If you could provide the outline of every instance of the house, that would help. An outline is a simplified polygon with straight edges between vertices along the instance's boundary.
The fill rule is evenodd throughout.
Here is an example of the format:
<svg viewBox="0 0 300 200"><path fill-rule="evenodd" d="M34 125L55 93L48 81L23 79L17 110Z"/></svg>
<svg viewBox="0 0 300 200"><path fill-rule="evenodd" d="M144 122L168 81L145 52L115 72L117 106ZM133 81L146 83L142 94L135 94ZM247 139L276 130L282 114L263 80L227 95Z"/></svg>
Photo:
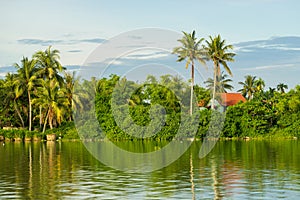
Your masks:
<svg viewBox="0 0 300 200"><path fill-rule="evenodd" d="M246 100L244 96L241 95L243 94L237 93L222 93L220 94L221 98L220 104L224 107L226 107L234 105L242 101L242 102L246 102Z"/></svg>
<svg viewBox="0 0 300 200"><path fill-rule="evenodd" d="M222 112L225 111L228 106L236 105L237 103L242 102L246 102L246 99L241 95L243 94L237 93L222 93L218 95L217 96L214 103L215 109L216 109ZM209 109L211 106L211 101L213 100L210 100L206 107L207 108ZM198 106L201 108L199 109L203 109L203 106L201 102L200 104L201 100L198 104Z"/></svg>

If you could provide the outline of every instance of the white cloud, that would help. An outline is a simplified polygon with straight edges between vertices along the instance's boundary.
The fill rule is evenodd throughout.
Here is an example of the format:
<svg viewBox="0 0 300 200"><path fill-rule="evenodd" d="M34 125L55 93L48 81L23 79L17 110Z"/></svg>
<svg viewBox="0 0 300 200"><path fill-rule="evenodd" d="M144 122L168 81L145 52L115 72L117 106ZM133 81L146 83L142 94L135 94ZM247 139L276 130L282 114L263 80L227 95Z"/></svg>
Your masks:
<svg viewBox="0 0 300 200"><path fill-rule="evenodd" d="M287 47L281 46L282 47L278 46L280 47L274 47L274 49L282 50L287 51L300 51L300 48Z"/></svg>
<svg viewBox="0 0 300 200"><path fill-rule="evenodd" d="M279 68L287 68L297 66L294 64L278 64L276 65L269 65L259 66L247 68L239 69L245 71L261 70L265 70Z"/></svg>
<svg viewBox="0 0 300 200"><path fill-rule="evenodd" d="M253 50L245 48L246 47L235 47L234 50L236 53L241 52L253 52Z"/></svg>
<svg viewBox="0 0 300 200"><path fill-rule="evenodd" d="M142 49L141 49L133 52L131 52L116 58L109 58L102 62L99 62L109 65L120 65L125 64L134 60L150 60L155 61L155 59L157 59L169 56L171 55L163 51L156 50L152 50L146 49L148 50Z"/></svg>
<svg viewBox="0 0 300 200"><path fill-rule="evenodd" d="M104 61L105 64L110 65L120 65L124 63L124 62L121 61L121 60L113 58L109 59L108 59Z"/></svg>
<svg viewBox="0 0 300 200"><path fill-rule="evenodd" d="M124 59L137 60L143 60L154 59L159 58L166 57L170 54L160 51L146 50L142 50L144 51L135 52L128 55L124 57Z"/></svg>

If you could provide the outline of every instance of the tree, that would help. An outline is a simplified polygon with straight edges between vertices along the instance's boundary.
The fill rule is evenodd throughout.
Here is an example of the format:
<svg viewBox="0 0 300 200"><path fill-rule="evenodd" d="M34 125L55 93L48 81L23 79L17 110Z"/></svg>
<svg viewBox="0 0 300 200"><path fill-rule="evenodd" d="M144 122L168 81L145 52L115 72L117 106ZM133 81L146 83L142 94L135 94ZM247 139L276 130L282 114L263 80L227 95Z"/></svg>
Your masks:
<svg viewBox="0 0 300 200"><path fill-rule="evenodd" d="M17 73L16 79L14 84L16 85L16 94L17 94L16 98L17 98L22 95L25 91L27 92L28 102L29 111L28 111L29 131L31 131L32 127L32 105L31 94L32 90L35 85L37 78L37 73L36 75L37 70L36 65L36 60L30 60L26 57L22 57L24 58L21 61L21 65L20 65L16 63L14 65L17 69L18 75Z"/></svg>
<svg viewBox="0 0 300 200"><path fill-rule="evenodd" d="M228 78L228 75L223 72L218 76L217 75L216 87L216 91L218 91L222 93L227 93L227 90L232 90L233 88L234 87L230 84L232 81L232 79ZM207 81L204 82L209 90L213 91L214 87L214 80L212 78L208 78Z"/></svg>
<svg viewBox="0 0 300 200"><path fill-rule="evenodd" d="M86 93L84 89L80 83L80 79L79 77L75 78L75 71L73 71L73 73L66 73L64 74L65 84L63 88L62 86L62 90L68 102L68 107L66 111L67 118L71 121L72 121L72 113L77 111L81 112L85 107L85 102L87 102L90 98L88 94L89 93ZM75 90L75 86L76 84L76 88Z"/></svg>
<svg viewBox="0 0 300 200"><path fill-rule="evenodd" d="M221 75L220 65L222 65L226 71L232 77L232 73L230 69L227 64L227 62L233 62L234 60L235 53L230 52L228 51L233 49L233 45L226 45L226 41L221 39L221 35L219 35L215 37L210 36L210 41L206 40L206 45L205 49L208 55L209 59L213 61L214 67L214 82L213 93L212 104L212 108L214 108L214 104L216 93L217 81L217 77Z"/></svg>
<svg viewBox="0 0 300 200"><path fill-rule="evenodd" d="M261 78L260 78L256 80L255 79L254 84L256 88L257 93L258 92L262 92L264 90L265 84L264 80Z"/></svg>
<svg viewBox="0 0 300 200"><path fill-rule="evenodd" d="M50 46L44 51L39 51L34 54L33 57L36 61L39 68L38 73L43 79L47 79L51 80L54 79L59 82L60 86L63 84L63 79L59 74L59 72L61 72L66 69L66 68L61 65L59 61L60 58L59 53L61 53L57 50L51 50L51 46Z"/></svg>
<svg viewBox="0 0 300 200"><path fill-rule="evenodd" d="M44 51L39 51L34 54L33 57L36 61L38 67L38 71L37 73L39 77L40 79L41 77L41 83L40 88L41 86L43 90L39 90L39 92L46 93L46 90L51 91L55 91L57 90L56 85L58 84L60 88L63 88L65 83L63 78L59 73L59 72L63 72L66 68L61 65L59 59L60 61L59 51L55 49L51 51L51 46L50 46ZM47 106L43 108L47 110L51 109L50 110L49 122L51 129L52 127L52 121L51 119L55 117L50 115L56 113L51 111L52 107L49 107L48 104L41 104L41 101L43 101L43 97L39 102L40 110L40 124L41 122L43 117L41 113L42 105ZM44 120L47 120L47 116L46 119ZM60 116L55 116L58 117Z"/></svg>
<svg viewBox="0 0 300 200"><path fill-rule="evenodd" d="M4 99L5 111L7 112L11 106L12 104L11 102L13 102L13 105L14 110L17 114L21 122L22 127L25 127L25 124L22 116L20 111L18 107L17 100L20 96L20 93L18 89L16 89L16 86L15 81L17 76L16 74L8 73L7 73L5 78L4 87L6 94L5 98ZM12 122L11 123L12 125Z"/></svg>
<svg viewBox="0 0 300 200"><path fill-rule="evenodd" d="M283 83L279 83L277 86L277 91L281 92L282 94L285 93L285 89L288 89L288 86L287 85Z"/></svg>
<svg viewBox="0 0 300 200"><path fill-rule="evenodd" d="M201 44L204 39L204 38L197 39L195 35L195 31L194 30L191 34L184 32L183 31L184 36L182 38L178 40L181 44L181 46L173 48L173 54L177 54L178 56L177 62L182 62L180 61L186 60L186 69L191 63L191 86L190 107L190 113L192 116L193 102L193 97L194 77L194 72L195 60L196 60L200 63L206 66L205 60L206 61L207 59L206 54L204 50L201 46Z"/></svg>
<svg viewBox="0 0 300 200"><path fill-rule="evenodd" d="M238 91L238 92L242 92L242 95L249 100L253 98L253 94L254 94L256 90L255 79L256 81L256 76L247 75L246 77L245 75L245 81L243 82L239 82L239 84L243 86L243 88L239 90Z"/></svg>
<svg viewBox="0 0 300 200"><path fill-rule="evenodd" d="M65 109L66 111L69 105L68 99L66 98L62 89L60 89L59 84L56 80L43 80L41 83L41 87L38 88L38 92L37 96L38 97L33 100L33 103L41 106L45 108L45 111L46 115L44 121L43 133L44 132L45 132L47 121L49 122L50 129L52 129L54 120L60 124L62 121L64 115ZM47 86L51 85L51 87Z"/></svg>

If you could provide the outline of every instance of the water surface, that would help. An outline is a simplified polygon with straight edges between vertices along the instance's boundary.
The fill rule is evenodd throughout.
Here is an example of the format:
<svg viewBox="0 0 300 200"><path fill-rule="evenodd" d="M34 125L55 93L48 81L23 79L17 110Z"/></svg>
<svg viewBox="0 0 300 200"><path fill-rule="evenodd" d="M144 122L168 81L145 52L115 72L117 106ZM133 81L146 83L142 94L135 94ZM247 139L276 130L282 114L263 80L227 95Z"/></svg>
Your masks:
<svg viewBox="0 0 300 200"><path fill-rule="evenodd" d="M150 173L127 173L110 168L102 164L89 154L81 142L6 142L4 146L0 144L0 198L27 199L55 199L84 198L115 199L236 199L277 199L282 198L297 199L300 194L300 142L296 140L287 140L285 141L219 141L213 150L203 159L198 158L201 142L194 142L188 151L176 161L167 167ZM135 148L141 148L141 152L146 149L153 150L165 144L157 142L147 142L135 144L131 142L123 142L121 146L127 149Z"/></svg>

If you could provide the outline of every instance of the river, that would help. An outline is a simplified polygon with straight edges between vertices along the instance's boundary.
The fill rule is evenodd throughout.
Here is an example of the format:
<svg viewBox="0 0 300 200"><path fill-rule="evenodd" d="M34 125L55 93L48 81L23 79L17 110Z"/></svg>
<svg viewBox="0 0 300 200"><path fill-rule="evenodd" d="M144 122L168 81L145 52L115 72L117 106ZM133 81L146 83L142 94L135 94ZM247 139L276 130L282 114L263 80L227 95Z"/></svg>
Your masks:
<svg viewBox="0 0 300 200"><path fill-rule="evenodd" d="M194 142L188 150L177 160L168 166L152 172L142 173L130 173L117 170L104 165L93 157L81 142L11 142L1 143L0 150L0 199L10 198L15 199L68 199L72 198L127 199L277 199L281 198L296 199L300 196L300 144L299 140L269 141L218 141L212 151L205 157L201 159L197 156L202 143L198 141ZM152 149L165 144L158 142L140 142L135 148ZM129 142L119 142L123 147L130 146L137 142L131 141Z"/></svg>

